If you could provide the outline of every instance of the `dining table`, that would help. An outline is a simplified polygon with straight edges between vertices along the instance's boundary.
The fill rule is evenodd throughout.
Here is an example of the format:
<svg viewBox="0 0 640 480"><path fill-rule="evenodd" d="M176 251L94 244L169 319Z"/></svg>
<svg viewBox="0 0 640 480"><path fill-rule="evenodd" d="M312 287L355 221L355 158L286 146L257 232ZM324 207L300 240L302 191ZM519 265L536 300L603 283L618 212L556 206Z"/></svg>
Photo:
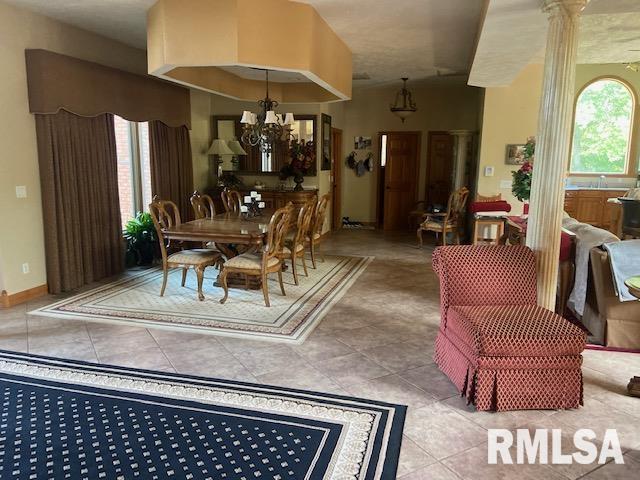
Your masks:
<svg viewBox="0 0 640 480"><path fill-rule="evenodd" d="M258 252L264 244L273 210L264 209L259 216L249 216L244 213L237 213L229 212L215 215L209 218L198 219L178 224L163 230L163 234L169 241L184 242L192 242L213 243L218 250L228 259L247 252ZM232 288L240 287L254 289L261 289L261 280L257 277L246 278L230 274L227 280L228 286Z"/></svg>

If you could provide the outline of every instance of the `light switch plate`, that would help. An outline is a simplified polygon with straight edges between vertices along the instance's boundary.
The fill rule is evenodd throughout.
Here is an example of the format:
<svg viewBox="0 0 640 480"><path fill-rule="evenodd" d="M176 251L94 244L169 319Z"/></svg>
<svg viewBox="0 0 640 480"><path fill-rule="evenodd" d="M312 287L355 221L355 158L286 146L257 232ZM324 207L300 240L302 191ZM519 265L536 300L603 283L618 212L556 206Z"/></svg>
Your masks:
<svg viewBox="0 0 640 480"><path fill-rule="evenodd" d="M501 180L500 183L500 188L503 189L511 189L512 185L512 182L509 180Z"/></svg>
<svg viewBox="0 0 640 480"><path fill-rule="evenodd" d="M26 198L27 196L27 190L26 186L16 186L15 189L17 198Z"/></svg>
<svg viewBox="0 0 640 480"><path fill-rule="evenodd" d="M484 176L489 177L494 175L494 167L492 166L486 166L484 169Z"/></svg>

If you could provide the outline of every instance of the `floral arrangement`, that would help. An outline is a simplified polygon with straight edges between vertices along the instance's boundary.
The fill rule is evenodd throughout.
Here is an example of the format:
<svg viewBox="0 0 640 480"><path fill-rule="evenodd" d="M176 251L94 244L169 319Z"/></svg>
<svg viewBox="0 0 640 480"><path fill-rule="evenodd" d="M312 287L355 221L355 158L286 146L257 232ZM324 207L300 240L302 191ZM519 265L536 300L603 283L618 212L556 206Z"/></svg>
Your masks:
<svg viewBox="0 0 640 480"><path fill-rule="evenodd" d="M524 158L525 160L519 170L512 172L513 177L512 184L512 194L520 201L524 201L529 200L530 196L531 185L533 169L533 164L535 149L535 137L528 137L524 149Z"/></svg>
<svg viewBox="0 0 640 480"><path fill-rule="evenodd" d="M290 144L289 153L291 161L280 169L280 179L285 180L290 177L298 177L303 176L311 172L316 162L316 150L314 142L294 139Z"/></svg>

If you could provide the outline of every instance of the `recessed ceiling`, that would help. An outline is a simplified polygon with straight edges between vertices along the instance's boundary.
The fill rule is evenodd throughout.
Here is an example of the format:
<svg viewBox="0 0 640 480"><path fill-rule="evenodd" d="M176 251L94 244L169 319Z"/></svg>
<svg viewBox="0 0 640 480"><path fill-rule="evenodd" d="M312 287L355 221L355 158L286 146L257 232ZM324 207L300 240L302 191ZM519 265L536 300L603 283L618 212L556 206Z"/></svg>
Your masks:
<svg viewBox="0 0 640 480"><path fill-rule="evenodd" d="M298 0L303 3L311 4L353 52L353 72L367 72L371 79L354 81L354 87L399 82L400 77L407 76L413 81L436 77L438 69L441 74L468 73L484 0ZM139 48L146 48L146 13L156 0L5 0L11 3ZM458 81L460 77L451 77L450 81ZM439 82L447 77L438 77Z"/></svg>
<svg viewBox="0 0 640 480"><path fill-rule="evenodd" d="M233 74L241 78L252 80L264 81L266 77L265 70L256 68L237 66L219 66L220 69ZM269 81L281 83L309 82L308 78L297 72L278 71L270 70L269 73Z"/></svg>

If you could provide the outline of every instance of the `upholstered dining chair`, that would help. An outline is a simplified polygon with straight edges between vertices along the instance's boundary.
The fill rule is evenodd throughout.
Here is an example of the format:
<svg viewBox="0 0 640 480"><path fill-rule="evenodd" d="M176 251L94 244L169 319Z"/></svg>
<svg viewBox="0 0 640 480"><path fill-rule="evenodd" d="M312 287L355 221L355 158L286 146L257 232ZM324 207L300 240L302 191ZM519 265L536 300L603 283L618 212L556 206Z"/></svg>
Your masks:
<svg viewBox="0 0 640 480"><path fill-rule="evenodd" d="M301 207L298 213L295 231L286 236L282 249L277 252L277 255L283 263L286 259L290 259L292 267L292 272L295 285L299 285L297 270L297 259L300 257L305 274L308 278L308 273L305 256L305 245L309 230L309 227L315 211L316 203L315 198L311 199Z"/></svg>
<svg viewBox="0 0 640 480"><path fill-rule="evenodd" d="M460 244L460 230L463 219L463 212L469 195L469 191L465 186L450 194L446 212L425 214L421 223L417 230L418 243L421 249L423 245L423 239L422 237L423 231L431 231L437 234L442 234L442 245L446 245L446 237L448 233L453 233L457 244Z"/></svg>
<svg viewBox="0 0 640 480"><path fill-rule="evenodd" d="M211 218L216 215L216 212L213 200L210 196L206 194L202 194L197 190L193 192L190 198L190 202L192 206L196 220L206 218Z"/></svg>
<svg viewBox="0 0 640 480"><path fill-rule="evenodd" d="M227 277L229 273L236 273L246 276L260 276L265 305L270 308L268 285L268 274L277 273L282 295L286 296L282 275L282 262L278 257L277 253L282 250L284 240L288 230L293 209L293 205L290 201L286 206L275 211L270 220L267 232L267 238L264 247L258 252L247 252L227 260L223 266L220 276L220 282L224 290L224 296L220 301L223 305L228 297L228 290Z"/></svg>
<svg viewBox="0 0 640 480"><path fill-rule="evenodd" d="M313 217L310 224L309 234L307 240L309 244L313 269L317 268L316 259L316 255L321 253L320 248L322 237L322 233L326 217L326 212L330 199L330 194L325 194L318 200Z"/></svg>
<svg viewBox="0 0 640 480"><path fill-rule="evenodd" d="M226 188L222 191L221 196L222 202L226 212L231 213L240 213L240 207L242 204L242 198L240 193L236 190Z"/></svg>
<svg viewBox="0 0 640 480"><path fill-rule="evenodd" d="M168 253L172 248L171 242L166 242L163 233L165 229L173 228L181 224L180 214L177 205L171 201L164 201L155 196L149 207L150 212L156 230L162 256L163 280L160 295L164 296L166 288L169 268L182 268L182 279L181 286L184 287L188 268L193 268L197 274L198 296L199 301L205 300L202 289L205 267L219 265L222 261L221 253L210 249L193 249L189 250L181 249L172 254Z"/></svg>

